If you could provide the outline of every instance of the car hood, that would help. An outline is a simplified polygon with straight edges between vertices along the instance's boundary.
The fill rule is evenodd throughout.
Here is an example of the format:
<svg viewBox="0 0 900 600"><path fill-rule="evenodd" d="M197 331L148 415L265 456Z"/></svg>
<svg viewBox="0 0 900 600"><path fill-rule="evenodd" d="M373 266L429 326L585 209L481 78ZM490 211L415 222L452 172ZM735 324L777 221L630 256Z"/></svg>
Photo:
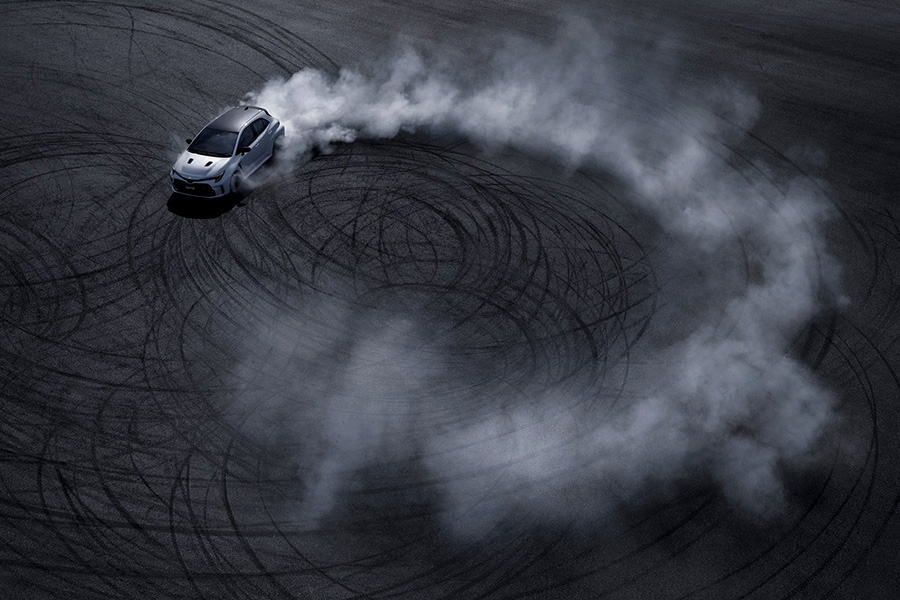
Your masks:
<svg viewBox="0 0 900 600"><path fill-rule="evenodd" d="M179 157L173 166L176 171L185 177L197 180L215 176L223 171L232 157L215 157L184 151Z"/></svg>

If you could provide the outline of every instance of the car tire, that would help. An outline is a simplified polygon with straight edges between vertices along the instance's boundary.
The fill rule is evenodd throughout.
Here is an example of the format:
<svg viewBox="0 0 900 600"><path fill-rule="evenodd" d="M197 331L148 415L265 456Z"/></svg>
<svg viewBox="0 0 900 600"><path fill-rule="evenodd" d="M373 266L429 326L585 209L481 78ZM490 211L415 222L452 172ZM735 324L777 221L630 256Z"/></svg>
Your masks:
<svg viewBox="0 0 900 600"><path fill-rule="evenodd" d="M242 177L238 174L236 174L231 177L230 184L230 192L236 196L240 196L242 189Z"/></svg>

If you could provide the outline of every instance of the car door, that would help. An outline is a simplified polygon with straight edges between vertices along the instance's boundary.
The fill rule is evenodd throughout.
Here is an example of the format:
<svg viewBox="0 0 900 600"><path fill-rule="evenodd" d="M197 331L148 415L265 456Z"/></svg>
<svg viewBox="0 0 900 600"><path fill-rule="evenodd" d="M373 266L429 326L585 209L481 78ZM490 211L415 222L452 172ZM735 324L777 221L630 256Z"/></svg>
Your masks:
<svg viewBox="0 0 900 600"><path fill-rule="evenodd" d="M252 122L250 125L253 135L254 142L251 146L252 150L251 154L253 157L253 169L255 170L260 167L271 154L271 142L266 134L269 123L267 119L260 117Z"/></svg>
<svg viewBox="0 0 900 600"><path fill-rule="evenodd" d="M240 133L237 149L239 153L246 148L250 150L242 155L238 166L247 177L254 171L253 156L253 147L254 137L252 129L248 123Z"/></svg>
<svg viewBox="0 0 900 600"><path fill-rule="evenodd" d="M270 127L270 120L264 117L260 117L250 124L253 129L260 152L260 156L259 167L271 156L274 139L272 136L274 129Z"/></svg>
<svg viewBox="0 0 900 600"><path fill-rule="evenodd" d="M260 134L264 131L268 123L265 119L257 119L246 126L242 132L240 138L238 148L250 148L250 151L243 155L241 162L241 167L244 173L248 175L253 173L269 155L269 151L265 143Z"/></svg>

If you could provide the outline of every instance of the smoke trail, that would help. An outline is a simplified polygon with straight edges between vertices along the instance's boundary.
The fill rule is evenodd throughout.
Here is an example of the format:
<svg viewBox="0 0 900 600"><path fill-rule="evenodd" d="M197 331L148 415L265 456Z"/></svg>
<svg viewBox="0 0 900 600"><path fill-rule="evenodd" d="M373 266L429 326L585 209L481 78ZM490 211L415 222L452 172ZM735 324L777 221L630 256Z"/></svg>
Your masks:
<svg viewBox="0 0 900 600"><path fill-rule="evenodd" d="M374 393L358 376L355 357L334 366L328 380L340 382L324 402L342 414L323 458L316 462L312 496L316 515L328 510L346 473L367 463L376 448L420 453L425 467L439 477L447 520L459 534L470 535L513 514L528 514L542 521L591 520L653 490L666 489L686 477L711 477L737 505L760 515L779 510L785 502L780 466L810 453L831 418L833 398L808 369L787 353L792 337L820 309L837 298L837 268L829 257L820 227L831 214L819 188L805 179L783 176L760 160L740 162L728 149L737 147L761 110L756 98L736 82L690 83L667 42L636 49L583 22L573 22L549 45L511 38L483 62L462 71L429 62L411 48L369 75L346 68L336 76L307 68L286 80L274 80L247 99L268 109L286 123L289 147L297 154L360 138L389 138L403 131L454 132L488 148L509 146L557 159L562 166L600 168L615 174L631 188L636 206L654 217L667 237L662 267L685 277L660 291L662 307L628 377L629 406L602 421L586 409L558 411L558 394L573 394L572 390L547 391L528 405L511 405L476 423L440 428L423 437L397 432L422 430L405 413L376 417L367 413L355 427L341 406ZM369 331L356 341L389 356L391 368L403 372L405 363L418 361L401 337ZM390 394L427 402L426 382Z"/></svg>
<svg viewBox="0 0 900 600"><path fill-rule="evenodd" d="M552 44L543 46L513 37L479 67L479 57L467 57L464 68L453 71L426 63L417 51L408 47L377 72L370 75L343 68L337 77L314 69L303 69L287 80L275 79L247 99L268 108L287 124L288 145L297 153L362 138L389 138L419 128L460 133L488 147L511 146L547 154L568 165L596 163L627 178L641 193L655 197L690 190L694 176L715 158L704 144L712 137L724 143L737 136L754 120L758 107L756 101L733 82L713 87L692 87L678 80L676 69L667 74L667 47L648 50L631 59L623 59L620 49L585 21L571 21ZM654 68L642 73L649 62Z"/></svg>

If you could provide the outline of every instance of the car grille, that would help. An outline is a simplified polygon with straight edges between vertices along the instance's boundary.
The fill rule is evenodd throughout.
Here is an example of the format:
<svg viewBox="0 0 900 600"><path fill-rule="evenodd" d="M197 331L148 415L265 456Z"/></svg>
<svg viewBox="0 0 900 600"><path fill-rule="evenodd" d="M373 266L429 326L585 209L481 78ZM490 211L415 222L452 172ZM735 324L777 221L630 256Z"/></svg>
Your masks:
<svg viewBox="0 0 900 600"><path fill-rule="evenodd" d="M202 196L213 196L215 193L211 186L207 184L193 183L188 183L174 178L173 186L177 192L193 195Z"/></svg>

